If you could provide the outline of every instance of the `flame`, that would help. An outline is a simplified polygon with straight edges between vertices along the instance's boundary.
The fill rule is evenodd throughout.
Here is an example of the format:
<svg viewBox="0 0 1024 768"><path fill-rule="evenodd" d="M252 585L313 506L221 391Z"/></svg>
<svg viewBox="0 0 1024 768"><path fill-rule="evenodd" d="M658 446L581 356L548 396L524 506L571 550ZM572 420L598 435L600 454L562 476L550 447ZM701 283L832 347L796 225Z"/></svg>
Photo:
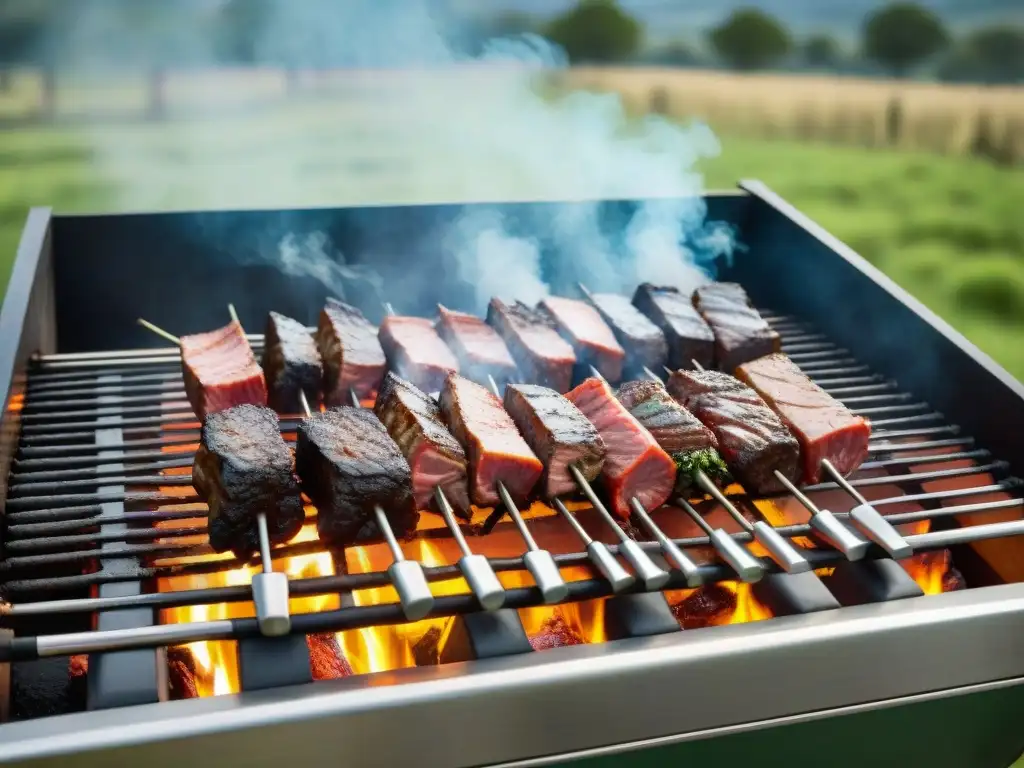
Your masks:
<svg viewBox="0 0 1024 768"><path fill-rule="evenodd" d="M963 587L962 578L957 571L953 568L950 550L939 550L939 551L917 554L903 562L904 568L927 595L934 595L949 591L953 591Z"/></svg>
<svg viewBox="0 0 1024 768"><path fill-rule="evenodd" d="M751 585L742 582L728 581L688 590L676 590L664 593L682 627L687 629L745 623L763 620L773 616L772 612L754 597Z"/></svg>

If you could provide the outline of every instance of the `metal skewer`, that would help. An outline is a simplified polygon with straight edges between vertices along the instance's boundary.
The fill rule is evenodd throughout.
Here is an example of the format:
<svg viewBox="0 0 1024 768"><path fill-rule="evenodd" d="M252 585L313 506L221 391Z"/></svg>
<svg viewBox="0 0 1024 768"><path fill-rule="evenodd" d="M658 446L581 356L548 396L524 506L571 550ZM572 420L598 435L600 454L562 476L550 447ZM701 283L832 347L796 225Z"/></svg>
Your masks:
<svg viewBox="0 0 1024 768"><path fill-rule="evenodd" d="M816 534L831 546L843 553L849 561L856 561L864 558L870 546L870 542L848 527L830 511L818 508L800 489L779 471L775 469L775 476L787 489L812 515L808 522Z"/></svg>
<svg viewBox="0 0 1024 768"><path fill-rule="evenodd" d="M722 558L736 573L741 580L747 583L754 583L760 580L765 574L765 570L760 561L756 558L744 547L734 540L730 534L720 528L713 529L693 507L685 499L679 498L675 501L694 521L708 537L711 544Z"/></svg>
<svg viewBox="0 0 1024 768"><path fill-rule="evenodd" d="M271 547L266 513L260 512L256 518L262 572L252 575L251 586L258 624L262 635L269 637L281 636L289 633L291 625L289 606L289 584L287 574L273 572ZM138 324L181 347L180 338L139 317ZM238 323L238 318L233 306L228 304L229 312L233 321Z"/></svg>
<svg viewBox="0 0 1024 768"><path fill-rule="evenodd" d="M870 540L884 549L895 559L904 559L913 555L913 549L909 544L896 530L842 475L828 459L823 459L821 465L841 489L857 502L857 506L850 510L850 518L859 531Z"/></svg>
<svg viewBox="0 0 1024 768"><path fill-rule="evenodd" d="M435 489L435 496L440 510L463 555L459 561L458 566L482 608L488 611L496 611L503 606L505 599L505 591L497 577L488 559L482 555L474 554L469 547L460 529L451 506L441 488L438 485Z"/></svg>
<svg viewBox="0 0 1024 768"><path fill-rule="evenodd" d="M634 512L656 539L661 547L662 551L669 563L673 564L684 575L688 587L699 587L703 582L698 565L683 552L654 522L638 499L634 496L630 502Z"/></svg>
<svg viewBox="0 0 1024 768"><path fill-rule="evenodd" d="M560 499L555 498L553 502L554 506L571 525L584 543L590 560L610 584L613 592L617 593L633 585L636 579L619 562L603 542L594 540L586 531L572 513L568 510Z"/></svg>

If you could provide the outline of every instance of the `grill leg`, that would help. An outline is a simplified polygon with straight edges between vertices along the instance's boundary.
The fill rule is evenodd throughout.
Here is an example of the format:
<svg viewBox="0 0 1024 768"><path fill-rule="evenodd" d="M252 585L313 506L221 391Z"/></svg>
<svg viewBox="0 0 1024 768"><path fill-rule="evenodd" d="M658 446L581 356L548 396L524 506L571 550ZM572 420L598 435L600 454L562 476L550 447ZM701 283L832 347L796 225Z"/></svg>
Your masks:
<svg viewBox="0 0 1024 768"><path fill-rule="evenodd" d="M608 640L614 640L663 634L680 631L680 625L662 593L629 594L613 596L606 601L604 615L606 636Z"/></svg>
<svg viewBox="0 0 1024 768"><path fill-rule="evenodd" d="M533 650L517 611L510 609L501 609L496 611L484 611L455 617L453 625L440 656L440 663L445 664L451 662L475 660L528 653Z"/></svg>
<svg viewBox="0 0 1024 768"><path fill-rule="evenodd" d="M768 574L752 586L753 596L776 616L803 614L834 609L841 607L840 603L815 573L811 571L797 574Z"/></svg>
<svg viewBox="0 0 1024 768"><path fill-rule="evenodd" d="M924 592L899 563L890 559L879 559L854 562L844 562L837 565L832 575L826 579L826 584L842 605L847 606L924 596Z"/></svg>
<svg viewBox="0 0 1024 768"><path fill-rule="evenodd" d="M296 634L273 638L261 637L241 639L238 643L238 656L240 687L243 692L312 682L312 675L309 650L305 635Z"/></svg>

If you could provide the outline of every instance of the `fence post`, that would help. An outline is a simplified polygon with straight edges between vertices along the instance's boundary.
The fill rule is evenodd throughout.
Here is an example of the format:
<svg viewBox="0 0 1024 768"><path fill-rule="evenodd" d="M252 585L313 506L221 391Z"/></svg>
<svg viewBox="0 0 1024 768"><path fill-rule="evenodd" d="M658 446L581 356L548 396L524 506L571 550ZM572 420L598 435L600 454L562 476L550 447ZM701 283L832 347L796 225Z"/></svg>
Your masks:
<svg viewBox="0 0 1024 768"><path fill-rule="evenodd" d="M886 143L891 146L899 145L903 129L904 115L902 102L898 96L894 96L890 101L887 107L886 114Z"/></svg>

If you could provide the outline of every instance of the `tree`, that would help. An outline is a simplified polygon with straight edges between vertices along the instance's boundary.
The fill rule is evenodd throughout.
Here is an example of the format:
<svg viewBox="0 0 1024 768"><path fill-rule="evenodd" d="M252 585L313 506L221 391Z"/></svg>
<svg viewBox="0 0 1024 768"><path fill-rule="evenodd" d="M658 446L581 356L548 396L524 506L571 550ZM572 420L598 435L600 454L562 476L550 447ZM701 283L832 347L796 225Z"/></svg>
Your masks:
<svg viewBox="0 0 1024 768"><path fill-rule="evenodd" d="M788 55L793 45L789 33L775 18L757 9L742 9L733 12L727 20L710 32L709 42L720 58L736 69L749 70L763 68L778 62Z"/></svg>
<svg viewBox="0 0 1024 768"><path fill-rule="evenodd" d="M927 9L913 3L894 3L877 11L868 18L863 29L863 48L867 57L876 61L898 76L905 75L910 69L943 50L949 44L949 34L939 17Z"/></svg>
<svg viewBox="0 0 1024 768"><path fill-rule="evenodd" d="M826 34L816 34L807 39L802 46L802 57L805 63L811 67L831 68L836 66L841 57L838 44L835 39Z"/></svg>
<svg viewBox="0 0 1024 768"><path fill-rule="evenodd" d="M631 59L639 52L642 43L643 29L639 22L621 9L615 0L581 0L574 8L552 22L547 32L547 37L563 48L571 62L619 62Z"/></svg>
<svg viewBox="0 0 1024 768"><path fill-rule="evenodd" d="M259 42L268 30L272 8L269 0L228 0L221 9L217 21L217 45L220 55L227 60L242 63L255 63L260 57Z"/></svg>
<svg viewBox="0 0 1024 768"><path fill-rule="evenodd" d="M943 79L992 83L1014 83L1024 81L1024 29L1007 26L996 26L976 31L963 42L942 65L939 72Z"/></svg>

